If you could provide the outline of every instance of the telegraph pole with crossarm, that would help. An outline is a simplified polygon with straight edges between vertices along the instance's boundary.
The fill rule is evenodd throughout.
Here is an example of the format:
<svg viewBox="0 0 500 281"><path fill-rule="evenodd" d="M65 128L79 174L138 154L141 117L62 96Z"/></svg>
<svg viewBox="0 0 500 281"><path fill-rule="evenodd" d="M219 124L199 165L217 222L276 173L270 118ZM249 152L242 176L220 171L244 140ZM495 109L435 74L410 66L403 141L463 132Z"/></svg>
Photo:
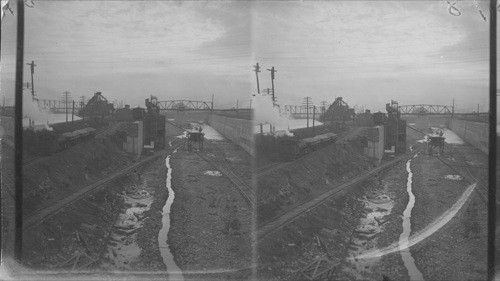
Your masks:
<svg viewBox="0 0 500 281"><path fill-rule="evenodd" d="M277 72L274 67L274 66L270 69L266 69L271 72L272 89L272 95L273 105L275 102L275 93L274 82L275 72Z"/></svg>
<svg viewBox="0 0 500 281"><path fill-rule="evenodd" d="M260 94L260 89L259 84L258 73L261 72L260 69L259 63L256 63L256 65L254 65L254 72L256 73L256 77L257 85L258 94Z"/></svg>
<svg viewBox="0 0 500 281"><path fill-rule="evenodd" d="M31 69L31 83L32 97L33 101L35 99L34 90L34 76L33 78L34 72L34 68L36 65L35 66L34 61L30 62L32 63L27 63L27 65L30 65Z"/></svg>

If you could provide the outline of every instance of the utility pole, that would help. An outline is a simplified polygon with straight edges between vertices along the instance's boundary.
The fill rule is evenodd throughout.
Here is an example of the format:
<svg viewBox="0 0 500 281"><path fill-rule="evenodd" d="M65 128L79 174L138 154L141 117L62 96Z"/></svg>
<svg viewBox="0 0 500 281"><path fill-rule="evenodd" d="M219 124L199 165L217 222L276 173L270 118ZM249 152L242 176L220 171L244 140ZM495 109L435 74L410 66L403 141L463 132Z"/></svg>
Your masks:
<svg viewBox="0 0 500 281"><path fill-rule="evenodd" d="M214 94L212 94L211 109L211 111L213 111L214 105Z"/></svg>
<svg viewBox="0 0 500 281"><path fill-rule="evenodd" d="M274 67L274 66L270 69L266 69L271 72L272 89L272 95L273 105L275 102L275 94L274 81L274 77L275 77L274 73L277 72Z"/></svg>
<svg viewBox="0 0 500 281"><path fill-rule="evenodd" d="M256 63L256 65L254 65L254 72L256 73L256 77L257 85L258 94L260 94L260 89L259 84L258 73L261 72L260 69L259 63Z"/></svg>
<svg viewBox="0 0 500 281"><path fill-rule="evenodd" d="M272 89L268 88L263 90L268 93L266 94L269 95L271 91L271 90Z"/></svg>
<svg viewBox="0 0 500 281"><path fill-rule="evenodd" d="M304 97L303 102L302 104L304 105L305 103L306 108L307 124L307 128L309 128L309 105L311 102L311 97Z"/></svg>
<svg viewBox="0 0 500 281"><path fill-rule="evenodd" d="M322 101L321 104L321 113L324 114L326 110L327 101L326 103L326 101Z"/></svg>
<svg viewBox="0 0 500 281"><path fill-rule="evenodd" d="M68 122L68 99L70 96L70 92L68 91L66 91L62 94L65 100L66 117L66 122Z"/></svg>
<svg viewBox="0 0 500 281"><path fill-rule="evenodd" d="M453 98L452 112L452 120L454 116L455 103L455 100Z"/></svg>
<svg viewBox="0 0 500 281"><path fill-rule="evenodd" d="M32 100L36 99L35 98L34 91L34 77L33 79L34 72L34 68L36 65L35 66L34 61L30 62L32 63L27 63L27 65L30 65L31 69L31 84L32 96Z"/></svg>
<svg viewBox="0 0 500 281"><path fill-rule="evenodd" d="M237 111L238 109L238 104L239 100L237 98L236 109Z"/></svg>
<svg viewBox="0 0 500 281"><path fill-rule="evenodd" d="M74 117L74 112L75 106L75 102L73 99L72 106L72 118L71 121L73 125Z"/></svg>
<svg viewBox="0 0 500 281"><path fill-rule="evenodd" d="M314 133L315 123L315 116L316 108L317 107L313 106L313 129L312 129Z"/></svg>

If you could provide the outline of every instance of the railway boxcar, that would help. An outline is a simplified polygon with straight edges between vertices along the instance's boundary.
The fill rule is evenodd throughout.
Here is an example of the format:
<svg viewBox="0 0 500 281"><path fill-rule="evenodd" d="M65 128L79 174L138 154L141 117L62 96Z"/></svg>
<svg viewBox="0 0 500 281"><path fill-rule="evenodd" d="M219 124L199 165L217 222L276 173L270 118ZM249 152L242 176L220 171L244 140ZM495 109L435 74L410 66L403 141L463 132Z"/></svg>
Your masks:
<svg viewBox="0 0 500 281"><path fill-rule="evenodd" d="M95 135L95 129L90 127L89 127L82 129L71 132L64 133L59 137L58 142L58 146L59 150L61 150L67 148L76 144L80 142L88 140L94 137Z"/></svg>
<svg viewBox="0 0 500 281"><path fill-rule="evenodd" d="M318 135L314 137L308 138L303 139L298 142L296 149L296 156L298 157L309 153L333 143L337 140L337 135L333 133L328 133L326 134Z"/></svg>

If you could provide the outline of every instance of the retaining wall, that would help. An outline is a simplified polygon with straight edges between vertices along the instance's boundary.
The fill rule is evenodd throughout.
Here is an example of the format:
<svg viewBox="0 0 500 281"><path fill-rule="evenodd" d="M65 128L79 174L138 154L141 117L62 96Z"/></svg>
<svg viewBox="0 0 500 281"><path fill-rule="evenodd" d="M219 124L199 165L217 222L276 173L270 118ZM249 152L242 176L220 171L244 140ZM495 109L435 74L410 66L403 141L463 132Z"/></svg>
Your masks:
<svg viewBox="0 0 500 281"><path fill-rule="evenodd" d="M488 154L488 150L489 140L488 142L489 134L489 124L469 121L464 120L452 119L450 125L450 129L454 132L464 140L485 153Z"/></svg>
<svg viewBox="0 0 500 281"><path fill-rule="evenodd" d="M254 156L253 141L253 121L249 120L228 117L215 115L211 115L207 123L225 137L241 147L251 155Z"/></svg>

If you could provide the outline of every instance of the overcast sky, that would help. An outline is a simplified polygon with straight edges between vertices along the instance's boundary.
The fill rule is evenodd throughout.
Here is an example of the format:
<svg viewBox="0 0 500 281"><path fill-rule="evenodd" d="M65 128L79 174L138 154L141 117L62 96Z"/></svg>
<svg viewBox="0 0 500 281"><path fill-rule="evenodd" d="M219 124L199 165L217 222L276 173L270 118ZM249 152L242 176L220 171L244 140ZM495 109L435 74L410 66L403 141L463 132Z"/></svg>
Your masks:
<svg viewBox="0 0 500 281"><path fill-rule="evenodd" d="M270 74L266 69L274 66L277 70L275 84L278 103L300 105L304 96L310 96L317 106L324 100L330 103L340 95L351 106L358 105L374 111L384 110L385 103L396 100L401 104L438 104L451 105L454 97L458 111L476 111L478 102L484 112L488 105L488 85L489 23L484 21L474 1L460 1L455 5L461 12L460 16L450 15L447 1L383 1L245 2L80 1L35 1L35 8L26 8L25 62L35 61L35 87L39 98L59 99L63 91L70 91L75 98L82 96L90 97L95 91L101 91L108 100L121 100L133 106L142 105L150 94L158 96L160 100L189 99L209 101L214 93L216 107L233 107L239 99L239 106L247 107L257 88L252 65L258 62L261 66L260 81L261 89L271 87ZM2 96L12 97L14 88L15 17L8 12L2 22ZM476 1L483 13L489 18L488 1ZM25 66L25 81L29 81L29 67Z"/></svg>

